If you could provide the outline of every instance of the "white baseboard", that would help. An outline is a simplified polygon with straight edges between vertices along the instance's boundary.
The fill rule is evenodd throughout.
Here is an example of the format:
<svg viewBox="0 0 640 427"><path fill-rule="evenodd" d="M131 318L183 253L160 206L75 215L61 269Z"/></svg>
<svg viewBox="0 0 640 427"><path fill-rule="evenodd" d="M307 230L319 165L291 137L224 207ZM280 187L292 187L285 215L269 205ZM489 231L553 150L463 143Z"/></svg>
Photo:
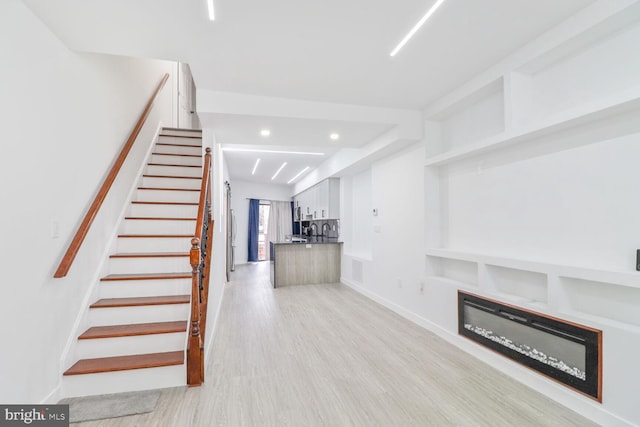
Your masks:
<svg viewBox="0 0 640 427"><path fill-rule="evenodd" d="M226 287L226 283L222 282L220 285L222 286L222 290L215 313L213 325L211 325L212 329L212 333L210 339L206 345L205 352L205 365L210 358L211 352L213 348L213 343L217 328L220 315L222 303L224 298Z"/></svg>
<svg viewBox="0 0 640 427"><path fill-rule="evenodd" d="M57 404L63 398L62 393L62 383L63 382L59 381L55 388L46 396L41 400L39 404L43 405L46 404Z"/></svg>

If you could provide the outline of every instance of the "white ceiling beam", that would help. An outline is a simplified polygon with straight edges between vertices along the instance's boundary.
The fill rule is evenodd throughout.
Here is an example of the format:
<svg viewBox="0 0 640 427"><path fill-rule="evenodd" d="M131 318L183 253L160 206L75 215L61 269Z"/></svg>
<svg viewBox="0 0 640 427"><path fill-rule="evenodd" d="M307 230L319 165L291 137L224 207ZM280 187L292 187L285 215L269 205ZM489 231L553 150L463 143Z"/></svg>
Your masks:
<svg viewBox="0 0 640 427"><path fill-rule="evenodd" d="M422 121L420 110L380 108L374 107L309 101L293 99L261 96L198 89L197 94L197 110L199 115L210 113L235 114L306 119L331 120L338 120L355 122L411 125Z"/></svg>

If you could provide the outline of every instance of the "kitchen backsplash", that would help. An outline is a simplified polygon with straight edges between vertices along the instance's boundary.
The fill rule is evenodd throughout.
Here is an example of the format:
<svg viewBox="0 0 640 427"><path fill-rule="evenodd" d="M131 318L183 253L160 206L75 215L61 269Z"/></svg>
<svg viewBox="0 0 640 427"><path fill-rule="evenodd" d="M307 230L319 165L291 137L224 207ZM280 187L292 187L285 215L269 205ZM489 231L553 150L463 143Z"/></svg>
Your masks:
<svg viewBox="0 0 640 427"><path fill-rule="evenodd" d="M302 227L301 234L305 235L309 235L313 234L315 236L323 235L326 237L332 237L336 238L339 237L340 228L339 227L339 220L335 219L328 219L326 220L302 221Z"/></svg>

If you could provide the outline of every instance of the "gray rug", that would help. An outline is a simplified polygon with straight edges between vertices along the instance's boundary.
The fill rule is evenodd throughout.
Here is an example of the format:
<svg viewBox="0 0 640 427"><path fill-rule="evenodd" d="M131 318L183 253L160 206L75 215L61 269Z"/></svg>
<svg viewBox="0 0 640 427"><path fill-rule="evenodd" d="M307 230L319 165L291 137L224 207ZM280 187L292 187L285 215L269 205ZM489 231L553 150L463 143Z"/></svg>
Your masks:
<svg viewBox="0 0 640 427"><path fill-rule="evenodd" d="M60 404L69 404L70 422L77 422L119 417L146 413L151 412L155 409L161 393L158 389L149 391L129 392L116 394L92 396L63 399Z"/></svg>

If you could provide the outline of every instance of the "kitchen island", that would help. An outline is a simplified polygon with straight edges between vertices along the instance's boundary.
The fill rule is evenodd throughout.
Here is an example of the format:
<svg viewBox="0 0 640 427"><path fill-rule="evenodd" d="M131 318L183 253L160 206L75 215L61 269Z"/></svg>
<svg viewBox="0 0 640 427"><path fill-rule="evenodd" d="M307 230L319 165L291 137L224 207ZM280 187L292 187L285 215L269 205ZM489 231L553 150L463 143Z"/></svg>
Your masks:
<svg viewBox="0 0 640 427"><path fill-rule="evenodd" d="M270 274L271 282L274 288L282 286L307 284L336 283L340 281L341 271L341 260L342 242L335 238L317 236L309 238L304 242L270 242Z"/></svg>

